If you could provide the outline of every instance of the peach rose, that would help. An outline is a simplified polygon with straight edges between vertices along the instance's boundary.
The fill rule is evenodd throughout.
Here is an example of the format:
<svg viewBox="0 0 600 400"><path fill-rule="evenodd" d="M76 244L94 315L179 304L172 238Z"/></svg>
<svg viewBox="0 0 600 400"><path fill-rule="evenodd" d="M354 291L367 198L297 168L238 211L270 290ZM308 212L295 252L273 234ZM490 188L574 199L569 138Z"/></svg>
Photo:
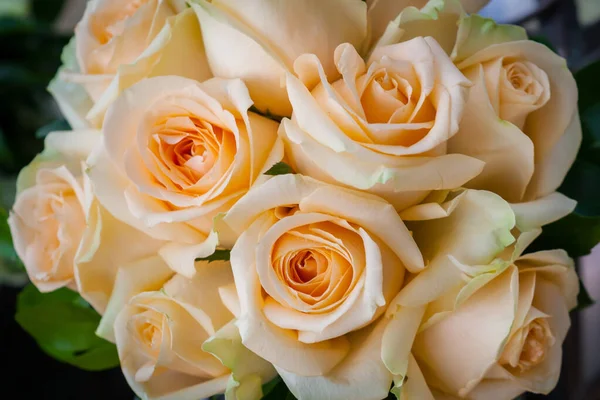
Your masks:
<svg viewBox="0 0 600 400"><path fill-rule="evenodd" d="M291 70L295 59L303 53L315 53L324 61L326 70L332 74L335 70L330 55L339 43L348 42L360 47L366 37L367 24L366 5L362 0L305 0L301 1L247 0L194 0L190 4L197 14L200 22L208 61L215 76L227 78L240 78L244 80L257 107L276 115L287 116L291 114L291 107L283 84L286 72Z"/></svg>
<svg viewBox="0 0 600 400"><path fill-rule="evenodd" d="M87 5L83 18L76 26L74 38L63 52L63 65L49 88L54 95L64 114L75 129L90 125L100 126L105 110L121 91L146 77L165 75L177 75L199 80L208 79L211 75L205 58L200 29L192 10L187 10L183 0L90 0Z"/></svg>
<svg viewBox="0 0 600 400"><path fill-rule="evenodd" d="M88 177L84 172L87 167L84 161L100 140L99 132L95 131L50 132L45 141L45 150L20 172L18 183L18 195L9 220L16 251L23 262L32 282L43 292L51 291L63 286L76 290L101 314L105 313L110 302L114 303L112 309L120 307L115 299L108 301L114 293L115 283L135 271L138 280L140 272L145 274L137 286L158 282L159 287L172 273L167 266L141 271L131 267L139 260L156 253L164 243L148 236L116 219L98 203L93 194ZM109 315L105 321L107 327L112 326L112 319ZM106 328L107 337L112 338L111 328Z"/></svg>
<svg viewBox="0 0 600 400"><path fill-rule="evenodd" d="M577 105L577 89L575 81L564 60L545 46L529 40L523 27L508 25L497 25L493 20L474 15L466 16L457 1L431 1L423 10L407 9L388 27L378 45L384 46L401 41L410 41L414 36L429 35L437 39L456 65L473 84L457 134L448 141L448 153L470 155L485 162L483 172L468 183L467 187L493 191L513 203L531 201L549 195L559 187L575 158L582 138Z"/></svg>
<svg viewBox="0 0 600 400"><path fill-rule="evenodd" d="M535 202L512 206L495 194L487 191L467 190L456 192L440 202L416 206L401 214L414 221L407 223L428 265L402 289L388 310L389 323L383 336L382 353L385 364L394 376L395 392L411 391L416 398L433 398L428 387L446 395L473 398L511 398L524 391L548 392L555 384L560 366L560 345L568 328L568 310L575 306L578 283L571 261L562 249L522 255L528 245L542 232L540 226L570 213L576 203L557 193ZM417 378L410 388L403 388L405 378L411 381L411 374ZM394 327L402 327L402 335L394 335ZM411 351L416 359L411 361Z"/></svg>
<svg viewBox="0 0 600 400"><path fill-rule="evenodd" d="M330 185L299 175L288 174L277 176L250 190L225 216L216 229L225 243L227 229L235 235L240 234L231 252L231 262L240 304L240 313L237 321L243 345L274 365L294 395L302 399L322 398L335 399L379 399L387 396L392 377L381 361L380 352L382 325L373 323L385 310L388 303L401 289L405 268L414 273L424 268L423 259L410 234L392 206L378 197Z"/></svg>
<svg viewBox="0 0 600 400"><path fill-rule="evenodd" d="M100 137L97 132L80 131L82 132L53 132L46 137L44 151L20 172L17 182L17 195L9 220L9 224L16 252L24 264L31 281L43 292L51 291L64 286L75 287L74 276L75 259L86 227L86 216L89 212L93 198L90 184L84 172L85 168L84 160Z"/></svg>
<svg viewBox="0 0 600 400"><path fill-rule="evenodd" d="M399 209L418 203L432 190L452 189L462 185L479 174L484 164L474 158L459 154L446 154L447 142L458 130L470 83L456 68L437 42L431 38L418 37L404 43L376 48L366 63L351 45L343 44L336 49L334 57L336 67L343 78L330 84L318 59L313 55L302 56L295 62L295 70L300 80L288 73L287 86L294 113L291 120L283 119L280 134L284 137L290 159L298 172L326 181L365 190L383 197Z"/></svg>
<svg viewBox="0 0 600 400"><path fill-rule="evenodd" d="M472 293L456 309L440 320L423 329L417 336L412 351L422 369L426 380L439 392L461 397L477 399L497 399L514 398L526 391L547 394L554 388L560 375L562 345L570 324L568 311L576 306L579 287L572 259L562 250L551 250L523 255L514 260L508 268L483 284L472 282L460 291ZM434 307L439 304L434 303L428 307ZM470 285L478 286L475 290Z"/></svg>
<svg viewBox="0 0 600 400"><path fill-rule="evenodd" d="M219 262L209 267L201 268L192 280L176 274L160 291L143 292L133 297L118 314L115 324L116 343L123 372L129 384L138 396L145 399L159 399L196 400L227 391L227 395L240 400L258 400L261 396L260 384L276 376L273 368L241 345L237 330L231 321L234 317L221 300L220 290L233 283L230 265L226 262ZM211 353L227 347L229 357L218 359Z"/></svg>
<svg viewBox="0 0 600 400"><path fill-rule="evenodd" d="M217 243L216 235L211 233L214 217L220 212L227 211L262 175L264 171L283 158L283 146L277 138L277 123L247 110L253 104L241 80L224 80L217 78L202 83L181 77L170 76L146 79L126 90L108 110L103 127L104 141L90 158L90 176L100 203L117 218L145 232L152 237L169 242L160 249L160 253L174 270L190 277L195 273L194 259L212 254Z"/></svg>

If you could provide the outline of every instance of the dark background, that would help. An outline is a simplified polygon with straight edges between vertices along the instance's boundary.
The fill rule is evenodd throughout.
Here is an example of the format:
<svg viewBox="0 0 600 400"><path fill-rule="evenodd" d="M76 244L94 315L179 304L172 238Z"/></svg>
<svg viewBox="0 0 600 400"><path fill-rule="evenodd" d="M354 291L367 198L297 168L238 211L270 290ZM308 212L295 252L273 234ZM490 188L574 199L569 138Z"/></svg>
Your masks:
<svg viewBox="0 0 600 400"><path fill-rule="evenodd" d="M60 63L60 52L71 34L74 23L80 18L85 0L31 0L27 15L11 16L0 16L0 204L7 208L12 204L14 174L32 158L43 146L42 141L36 138L36 131L60 116L45 88ZM22 277L9 266L0 269L0 276L8 269L13 275L0 281L0 363L6 372L2 372L3 398L11 392L10 398L37 399L96 399L131 400L135 397L128 387L119 369L97 372L87 372L57 361L42 352L31 337L14 321L16 297ZM593 61L600 59L600 0L493 0L482 13L504 23L518 23L527 28L531 36L550 45L566 58L572 70L577 70ZM527 395L525 399L600 400L600 303L572 316L572 327L564 346L563 372L558 386L550 396ZM592 297L600 300L600 248L594 254L579 260L579 271Z"/></svg>

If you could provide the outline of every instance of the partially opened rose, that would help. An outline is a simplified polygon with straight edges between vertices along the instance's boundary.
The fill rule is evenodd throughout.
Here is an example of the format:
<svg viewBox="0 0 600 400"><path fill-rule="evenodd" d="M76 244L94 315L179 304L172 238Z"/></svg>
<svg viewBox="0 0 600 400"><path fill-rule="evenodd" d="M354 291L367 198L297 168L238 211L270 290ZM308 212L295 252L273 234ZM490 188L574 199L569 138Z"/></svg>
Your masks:
<svg viewBox="0 0 600 400"><path fill-rule="evenodd" d="M22 170L18 182L18 194L9 221L16 250L24 264L31 280L43 293L65 286L78 291L100 314L104 314L120 270L128 269L132 263L156 253L164 243L148 236L116 219L98 203L91 189L91 185L85 171L87 167L84 161L101 139L98 131L82 130L50 133L46 138L44 152L37 156L31 164ZM165 267L153 273L148 269L137 272L144 274L144 282L159 280L159 286L164 282L160 279L170 270Z"/></svg>
<svg viewBox="0 0 600 400"><path fill-rule="evenodd" d="M188 276L194 275L194 258L211 255L217 243L216 235L210 233L216 213L227 211L264 172L283 157L283 147L277 138L278 123L247 110L253 104L245 85L239 80L212 79L203 83L180 77L170 76L150 78L140 82L124 92L108 110L103 126L104 140L90 160L90 175L98 199L115 217L145 232L152 237L169 242L159 252L174 270Z"/></svg>
<svg viewBox="0 0 600 400"><path fill-rule="evenodd" d="M274 365L294 395L302 399L324 398L335 399L359 398L380 399L388 393L392 377L381 361L380 350L382 326L371 325L383 312L402 285L405 268L415 273L423 268L423 259L410 234L392 206L378 197L330 185L299 175L288 174L277 176L249 191L225 216L219 230L221 241L227 241L226 228L240 235L231 252L231 262L241 309L237 322L244 345Z"/></svg>
<svg viewBox="0 0 600 400"><path fill-rule="evenodd" d="M121 91L145 77L165 75L177 75L202 80L211 77L204 54L200 29L192 10L187 10L183 0L90 0L87 5L83 18L77 25L74 38L63 54L63 66L49 88L57 100L63 112L73 127L82 127L90 124L100 126L105 110Z"/></svg>
<svg viewBox="0 0 600 400"><path fill-rule="evenodd" d="M412 365L412 374L423 373L429 385L450 395L471 398L474 389L495 362L502 364L501 354L508 339L516 341L506 350L511 364L510 371L516 378L497 376L507 382L491 381L501 398L511 397L504 391L510 391L513 397L524 390L547 391L556 383L556 370L560 365L559 355L534 372L521 375L524 369L517 371L519 346L524 348L527 331L532 330L534 336L547 331L544 321L531 322L538 318L547 318L533 310L531 319L525 318L534 297L534 306L550 314L575 306L573 294L577 292L577 279L570 260L562 250L522 255L524 250L541 232L540 226L568 214L575 206L574 202L558 194L524 205L512 206L497 195L488 191L467 190L456 192L438 204L432 203L416 206L402 213L405 217L416 241L429 265L402 289L392 304L398 306L388 313L392 320L384 334L382 355L386 365L394 375L396 390L403 391L403 381L411 372L407 369ZM556 309L556 303L544 307L536 305L532 285L542 285L541 279L547 279L560 288L561 294L553 294L557 301L567 303L566 307ZM519 293L518 274L538 273L525 292ZM552 327L561 343L568 326L563 317L557 318L557 325ZM421 368L410 362L411 340L417 335L412 351ZM395 337L389 329L395 326L403 326L403 336ZM543 335L539 340L548 346L540 351L548 352L552 341ZM488 393L479 398L497 398ZM524 365L531 361L525 353ZM413 389L419 392L427 388L419 387ZM525 308L515 314L517 307ZM448 213L442 217L442 209ZM541 357L534 364L541 363Z"/></svg>
<svg viewBox="0 0 600 400"><path fill-rule="evenodd" d="M572 261L562 249L528 254L519 257L512 265L476 289L466 287L463 291L473 292L458 308L440 320L427 327L417 335L412 351L420 365L427 382L438 391L451 395L476 399L500 399L513 398L526 391L547 394L555 387L560 373L562 351L561 347L570 324L568 311L576 306L579 285Z"/></svg>
<svg viewBox="0 0 600 400"><path fill-rule="evenodd" d="M544 45L529 40L523 27L508 25L496 25L493 20L474 15L465 16L458 2L449 1L431 1L423 10L407 9L389 26L379 45L409 41L415 36L430 35L438 40L457 66L473 84L466 104L458 133L448 142L448 153L471 155L485 162L485 167L482 173L468 183L467 187L494 191L510 202L531 201L548 195L558 188L574 160L581 142L581 129L577 107L577 89L575 81L564 60Z"/></svg>
<svg viewBox="0 0 600 400"><path fill-rule="evenodd" d="M115 324L116 341L123 372L129 384L138 396L145 399L186 399L195 400L209 397L226 391L230 385L234 398L242 400L258 400L260 396L260 385L263 378L265 383L275 375L270 365L240 345L235 326L229 323L234 317L220 299L219 290L233 282L229 263L219 262L199 270L192 280L179 275L174 276L160 291L143 292L132 298L119 314ZM228 345L229 358L221 360L209 352Z"/></svg>
<svg viewBox="0 0 600 400"><path fill-rule="evenodd" d="M350 44L339 45L334 54L335 65L343 78L330 83L318 59L313 55L302 56L294 63L299 79L288 73L287 88L294 112L291 120L284 119L280 133L285 139L290 159L299 172L323 180L353 187L380 195L400 209L419 202L432 190L457 188L473 178L483 169L483 162L461 154L446 155L447 141L457 132L467 98L470 83L456 68L437 42L431 38L419 37L404 43L376 48L366 63ZM301 81L318 83L315 87L302 85Z"/></svg>
<svg viewBox="0 0 600 400"><path fill-rule="evenodd" d="M16 252L22 261L32 282L42 292L51 291L64 286L75 288L74 273L75 259L86 228L86 221L93 199L90 182L84 172L86 167L84 160L99 139L99 133L94 131L80 131L76 132L53 132L46 137L44 151L20 172L17 183L17 195L9 220L9 224Z"/></svg>

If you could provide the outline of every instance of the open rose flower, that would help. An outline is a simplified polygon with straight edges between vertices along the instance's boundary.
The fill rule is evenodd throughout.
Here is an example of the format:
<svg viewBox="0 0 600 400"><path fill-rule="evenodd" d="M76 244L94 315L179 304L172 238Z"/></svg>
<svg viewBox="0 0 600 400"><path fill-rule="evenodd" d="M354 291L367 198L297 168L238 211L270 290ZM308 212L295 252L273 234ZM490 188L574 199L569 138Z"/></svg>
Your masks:
<svg viewBox="0 0 600 400"><path fill-rule="evenodd" d="M212 253L217 243L216 235L210 233L216 213L227 211L267 169L280 160L283 155L283 147L277 138L278 123L247 110L253 104L241 80L224 80L215 78L203 83L180 77L171 76L146 79L125 91L108 110L103 127L104 141L89 160L91 167L89 173L99 200L115 217L145 232L156 239L169 241L159 252L174 270L188 276L194 275L194 258L207 256Z"/></svg>
<svg viewBox="0 0 600 400"><path fill-rule="evenodd" d="M343 78L330 84L318 59L313 55L302 56L294 63L299 79L287 74L287 89L294 111L291 121L284 118L280 132L285 139L291 162L299 172L325 181L345 185L378 194L400 209L419 202L432 190L457 188L474 177L483 169L483 162L461 154L446 155L447 142L457 131L467 98L469 82L456 68L434 39L421 37L399 44L376 48L366 63L350 44L339 45L334 54L335 64ZM318 82L315 87L304 85L300 82Z"/></svg>
<svg viewBox="0 0 600 400"><path fill-rule="evenodd" d="M327 72L334 74L335 68L330 56L338 44L348 42L360 47L366 37L367 29L366 4L361 0L305 0L301 1L245 0L195 0L190 3L197 14L200 22L208 61L215 76L229 78L240 78L245 81L258 108L276 115L287 116L291 115L291 107L283 83L287 71L292 71L294 60L303 53L315 53L324 61Z"/></svg>
<svg viewBox="0 0 600 400"><path fill-rule="evenodd" d="M219 262L209 267L201 268L192 280L176 274L161 290L140 293L131 299L119 313L115 325L116 342L123 372L128 382L136 394L142 399L185 399L194 400L209 397L227 390L233 394L233 398L244 400L257 400L261 397L260 384L265 383L275 375L273 368L241 345L235 326L228 323L234 318L221 299L220 290L233 283L229 262ZM229 358L217 359L211 352L216 351L227 346Z"/></svg>
<svg viewBox="0 0 600 400"><path fill-rule="evenodd" d="M51 291L64 286L75 287L74 276L74 267L76 255L86 227L86 218L93 200L90 183L84 172L85 168L84 160L98 140L99 136L97 132L53 132L46 137L44 152L37 156L19 175L17 183L17 195L9 220L9 224L16 252L24 264L31 281L43 292Z"/></svg>
<svg viewBox="0 0 600 400"><path fill-rule="evenodd" d="M249 191L226 215L217 228L224 242L229 234L241 234L231 252L231 262L240 304L240 314L237 321L243 343L246 347L274 365L294 395L302 399L322 398L337 399L357 398L380 399L388 393L392 377L381 361L380 350L382 327L373 323L385 310L388 303L400 290L406 269L415 273L424 267L421 255L408 231L392 206L378 197L330 185L299 175L288 174L275 177Z"/></svg>
<svg viewBox="0 0 600 400"><path fill-rule="evenodd" d="M83 18L76 26L74 38L63 52L63 66L49 87L67 118L75 129L90 125L100 126L106 109L121 91L145 77L164 75L177 75L199 80L208 79L211 75L204 54L201 33L193 11L187 10L183 0L90 0L87 5Z"/></svg>
<svg viewBox="0 0 600 400"><path fill-rule="evenodd" d="M448 153L471 155L485 162L485 167L482 173L468 183L467 187L494 191L512 203L530 201L549 195L557 189L575 159L582 137L577 105L577 89L575 81L564 60L545 46L528 39L524 29L517 26L495 24L492 20L475 15L465 16L455 1L431 2L422 11L407 9L389 26L379 45L387 45L425 34L437 38L458 68L473 83L458 132L448 143Z"/></svg>

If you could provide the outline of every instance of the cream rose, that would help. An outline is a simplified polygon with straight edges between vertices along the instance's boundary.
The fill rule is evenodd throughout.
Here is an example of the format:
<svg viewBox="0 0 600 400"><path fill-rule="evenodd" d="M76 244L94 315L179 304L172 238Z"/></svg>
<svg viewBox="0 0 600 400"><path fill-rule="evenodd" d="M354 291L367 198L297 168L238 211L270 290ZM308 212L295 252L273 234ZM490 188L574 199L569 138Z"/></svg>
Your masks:
<svg viewBox="0 0 600 400"><path fill-rule="evenodd" d="M550 351L553 336L561 343L568 326L560 314L553 326L538 311L551 315L573 307L578 288L576 275L566 254L561 250L522 255L524 250L541 232L540 226L564 216L573 210L575 202L557 193L534 202L512 206L496 194L486 191L468 190L448 193L447 197L411 208L401 213L410 229L428 265L401 290L386 313L391 320L384 333L382 356L387 367L393 374L397 392L410 391L418 398L432 398L427 385L452 396L474 398L510 398L525 390L547 391L555 385L560 361L554 356L541 367L526 373L522 367L529 363L541 363L542 356L524 354L520 364L516 349L525 349L526 337L531 329L533 337L545 346L542 352ZM515 379L506 374L494 375L503 381L497 383L498 395L487 394L476 397L477 387L484 377L494 363L505 366L503 356L512 363L509 369ZM547 305L547 293L542 278L561 289L561 294L554 303ZM411 373L418 378L409 389L403 387L404 378L411 382ZM519 279L523 279L527 274L526 292L519 290ZM536 284L545 300L537 300L534 294ZM568 307L558 308L556 301L565 301ZM504 356L500 355L509 341ZM417 362L410 358L411 350ZM538 346L532 342L526 346Z"/></svg>
<svg viewBox="0 0 600 400"><path fill-rule="evenodd" d="M17 183L17 195L9 220L9 224L16 252L24 264L31 281L43 292L51 291L64 286L75 288L74 275L75 258L86 227L86 218L93 200L90 183L84 173L85 167L84 160L100 137L97 132L82 131L80 132L53 132L46 137L44 151L20 172Z"/></svg>
<svg viewBox="0 0 600 400"><path fill-rule="evenodd" d="M37 156L20 174L18 182L18 194L9 222L15 247L27 270L31 280L41 291L50 291L65 285L78 291L100 314L104 314L118 276L130 274L134 269L129 267L139 260L156 253L163 243L117 220L98 203L93 194L89 180L84 172L87 167L84 161L100 140L99 132L95 131L52 132L46 139L44 152ZM136 271L145 275L141 282L159 282L158 288L171 273L169 268L165 266L152 270Z"/></svg>
<svg viewBox="0 0 600 400"><path fill-rule="evenodd" d="M415 36L426 34L439 40L456 65L473 84L458 132L448 143L448 153L469 155L485 162L484 171L465 186L493 191L512 203L530 201L549 195L558 188L575 158L581 141L581 129L577 107L577 89L575 81L564 60L543 45L529 40L523 28L509 25L496 25L494 21L475 15L465 16L457 2L449 1L432 1L421 11L407 8L389 27L378 45L385 45L411 39Z"/></svg>
<svg viewBox="0 0 600 400"><path fill-rule="evenodd" d="M458 154L446 154L447 140L457 132L467 97L469 82L456 68L434 39L421 37L399 44L376 48L366 63L352 46L347 44L340 45L335 52L335 65L343 78L330 84L318 59L313 55L302 56L294 63L299 79L288 73L287 88L294 112L291 120L283 119L280 134L284 137L291 162L299 172L325 181L350 186L380 195L400 209L419 202L432 190L457 188L473 178L482 170L484 164L474 158ZM318 83L311 91L300 80Z"/></svg>
<svg viewBox="0 0 600 400"><path fill-rule="evenodd" d="M220 212L226 211L262 176L264 172L283 157L283 146L277 138L278 123L247 110L253 104L241 80L224 80L217 78L201 83L185 78L172 76L146 79L125 91L108 110L103 126L104 138L103 143L90 158L90 176L98 199L115 217L145 232L152 237L169 242L159 252L174 270L188 276L195 274L194 258L211 255L217 243L216 235L211 232L214 217Z"/></svg>
<svg viewBox="0 0 600 400"><path fill-rule="evenodd" d="M292 71L294 60L303 53L314 53L323 60L326 71L332 75L336 72L331 55L338 44L346 42L359 46L365 41L367 30L366 4L360 0L306 0L302 1L246 0L194 0L191 4L198 16L202 30L208 61L215 76L229 78L242 78L245 82L258 109L285 117L292 113L283 83L287 71Z"/></svg>
<svg viewBox="0 0 600 400"><path fill-rule="evenodd" d="M200 30L193 12L187 9L183 0L90 0L87 5L82 20L77 24L74 37L63 53L63 65L49 88L57 100L63 112L73 127L77 128L90 125L100 126L105 110L121 91L146 77L165 75L177 75L199 80L208 79L211 75L205 58Z"/></svg>
<svg viewBox="0 0 600 400"><path fill-rule="evenodd" d="M559 379L562 351L561 347L570 324L568 311L576 306L579 285L572 261L562 249L521 255L506 269L478 288L472 289L467 285L461 292L474 291L459 307L444 318L428 327L417 335L412 351L423 371L426 380L437 390L451 395L476 399L496 399L513 398L526 391L547 394L553 389Z"/></svg>
<svg viewBox="0 0 600 400"><path fill-rule="evenodd" d="M220 291L233 283L230 265L223 261L205 268L200 268L192 280L176 274L160 291L143 292L133 297L118 314L115 324L115 335L122 370L130 386L141 399L161 399L194 400L208 397L228 390L237 400L257 400L261 397L260 384L265 383L275 375L273 368L240 344L236 328L231 321L234 317L221 300ZM218 359L211 352L226 348L229 358Z"/></svg>
<svg viewBox="0 0 600 400"><path fill-rule="evenodd" d="M277 176L252 189L225 215L218 228L222 240L226 242L227 233L241 234L231 252L231 262L240 304L240 314L237 321L243 345L274 365L294 395L301 399L327 398L332 399L362 398L379 399L387 396L392 378L381 361L380 352L382 325L373 323L385 310L387 304L397 293L402 285L405 268L414 273L424 268L423 259L410 234L392 206L378 197L330 185L299 175L288 174Z"/></svg>

